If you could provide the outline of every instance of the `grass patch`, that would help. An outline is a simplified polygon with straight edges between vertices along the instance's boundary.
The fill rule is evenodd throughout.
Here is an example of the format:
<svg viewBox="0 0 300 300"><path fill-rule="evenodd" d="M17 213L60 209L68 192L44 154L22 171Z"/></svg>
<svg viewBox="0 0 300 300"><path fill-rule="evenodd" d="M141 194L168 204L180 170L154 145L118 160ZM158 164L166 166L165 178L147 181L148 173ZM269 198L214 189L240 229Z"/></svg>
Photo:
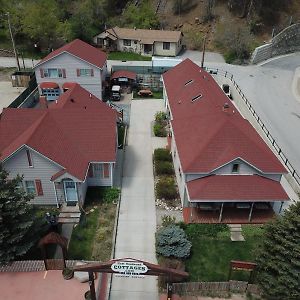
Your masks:
<svg viewBox="0 0 300 300"><path fill-rule="evenodd" d="M90 213L82 217L81 221L73 231L68 251L68 259L93 260L105 261L110 259L112 248L112 241L116 209L116 205L112 203L111 199L120 192L116 189L104 188L89 188L87 194L85 204L85 211ZM95 211L91 211L92 208Z"/></svg>
<svg viewBox="0 0 300 300"><path fill-rule="evenodd" d="M131 52L123 52L117 51L115 52L110 52L108 55L108 59L111 60L118 60L135 61L151 61L153 57L149 56L143 56L139 54Z"/></svg>
<svg viewBox="0 0 300 300"><path fill-rule="evenodd" d="M188 225L182 225L189 239L192 243L192 249L191 256L186 261L186 270L190 273L189 281L228 281L229 265L231 260L254 261L255 257L255 251L259 246L263 230L258 226L247 225L242 227L246 242L231 242L229 229L226 225L212 224L190 224ZM244 271L236 271L232 273L232 279L237 280L248 280L249 276L249 273Z"/></svg>

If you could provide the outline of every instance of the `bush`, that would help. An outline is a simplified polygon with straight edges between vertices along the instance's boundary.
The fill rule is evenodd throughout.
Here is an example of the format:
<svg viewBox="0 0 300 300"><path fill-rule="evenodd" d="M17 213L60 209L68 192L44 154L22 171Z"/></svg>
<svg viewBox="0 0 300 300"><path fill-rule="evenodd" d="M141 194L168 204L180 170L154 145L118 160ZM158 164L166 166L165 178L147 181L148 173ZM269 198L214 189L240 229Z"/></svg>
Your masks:
<svg viewBox="0 0 300 300"><path fill-rule="evenodd" d="M108 203L112 203L114 201L118 200L119 194L120 194L120 190L117 188L108 188L104 190L103 194L103 198L104 202Z"/></svg>
<svg viewBox="0 0 300 300"><path fill-rule="evenodd" d="M188 239L183 229L178 226L174 225L170 225L162 228L156 234L156 252L161 255L167 257L185 258L189 257L192 244Z"/></svg>
<svg viewBox="0 0 300 300"><path fill-rule="evenodd" d="M157 123L161 123L167 120L167 114L165 112L161 111L160 111L156 113L155 116L155 120Z"/></svg>
<svg viewBox="0 0 300 300"><path fill-rule="evenodd" d="M172 163L167 161L156 161L155 164L155 171L156 175L173 175L174 173L174 171Z"/></svg>
<svg viewBox="0 0 300 300"><path fill-rule="evenodd" d="M154 126L154 135L158 137L166 137L167 135L166 128L165 130L164 126L158 123L157 122Z"/></svg>
<svg viewBox="0 0 300 300"><path fill-rule="evenodd" d="M176 218L174 216L164 215L162 218L162 226L165 227L169 226L170 225L175 225L176 221Z"/></svg>
<svg viewBox="0 0 300 300"><path fill-rule="evenodd" d="M176 189L175 181L173 177L162 177L164 178L160 178L156 185L156 189L157 197L160 199L172 200L177 198L178 196L177 187Z"/></svg>
<svg viewBox="0 0 300 300"><path fill-rule="evenodd" d="M168 150L164 148L158 148L154 150L154 161L163 161L172 162L172 156L169 150Z"/></svg>
<svg viewBox="0 0 300 300"><path fill-rule="evenodd" d="M205 236L213 238L216 238L227 233L229 237L230 236L229 227L225 224L189 224L187 225L180 226L182 227L190 240L197 239L201 236L201 237Z"/></svg>

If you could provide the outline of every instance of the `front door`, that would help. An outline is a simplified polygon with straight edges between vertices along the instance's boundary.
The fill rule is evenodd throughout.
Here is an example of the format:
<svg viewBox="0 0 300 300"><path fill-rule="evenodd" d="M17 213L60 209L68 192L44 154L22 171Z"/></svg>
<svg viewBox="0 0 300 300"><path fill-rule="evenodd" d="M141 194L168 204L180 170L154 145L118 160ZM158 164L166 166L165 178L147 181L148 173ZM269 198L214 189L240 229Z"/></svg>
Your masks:
<svg viewBox="0 0 300 300"><path fill-rule="evenodd" d="M70 201L78 201L78 197L77 193L76 184L74 181L64 181L64 185L65 197L67 202Z"/></svg>

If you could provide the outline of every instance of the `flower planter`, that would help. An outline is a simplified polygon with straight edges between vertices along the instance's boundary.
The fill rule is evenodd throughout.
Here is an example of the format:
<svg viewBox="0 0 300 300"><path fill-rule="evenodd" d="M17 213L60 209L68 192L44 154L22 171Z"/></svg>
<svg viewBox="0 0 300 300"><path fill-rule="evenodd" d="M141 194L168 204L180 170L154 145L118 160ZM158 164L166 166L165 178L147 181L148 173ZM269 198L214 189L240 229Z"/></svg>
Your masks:
<svg viewBox="0 0 300 300"><path fill-rule="evenodd" d="M86 291L84 295L84 299L89 300L91 300L91 295L90 291Z"/></svg>
<svg viewBox="0 0 300 300"><path fill-rule="evenodd" d="M73 278L74 274L74 271L70 269L66 268L64 268L62 272L63 277L65 280L69 280L69 279Z"/></svg>

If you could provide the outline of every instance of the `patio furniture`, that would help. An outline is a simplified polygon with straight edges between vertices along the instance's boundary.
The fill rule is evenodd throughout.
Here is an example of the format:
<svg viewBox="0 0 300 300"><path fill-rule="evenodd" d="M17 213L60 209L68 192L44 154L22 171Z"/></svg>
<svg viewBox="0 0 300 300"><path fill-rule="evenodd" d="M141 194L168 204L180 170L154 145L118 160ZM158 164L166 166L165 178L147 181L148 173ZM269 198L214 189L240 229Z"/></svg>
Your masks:
<svg viewBox="0 0 300 300"><path fill-rule="evenodd" d="M139 96L143 96L146 97L154 95L153 94L151 90L149 89L142 89L144 90L140 90L138 93Z"/></svg>

